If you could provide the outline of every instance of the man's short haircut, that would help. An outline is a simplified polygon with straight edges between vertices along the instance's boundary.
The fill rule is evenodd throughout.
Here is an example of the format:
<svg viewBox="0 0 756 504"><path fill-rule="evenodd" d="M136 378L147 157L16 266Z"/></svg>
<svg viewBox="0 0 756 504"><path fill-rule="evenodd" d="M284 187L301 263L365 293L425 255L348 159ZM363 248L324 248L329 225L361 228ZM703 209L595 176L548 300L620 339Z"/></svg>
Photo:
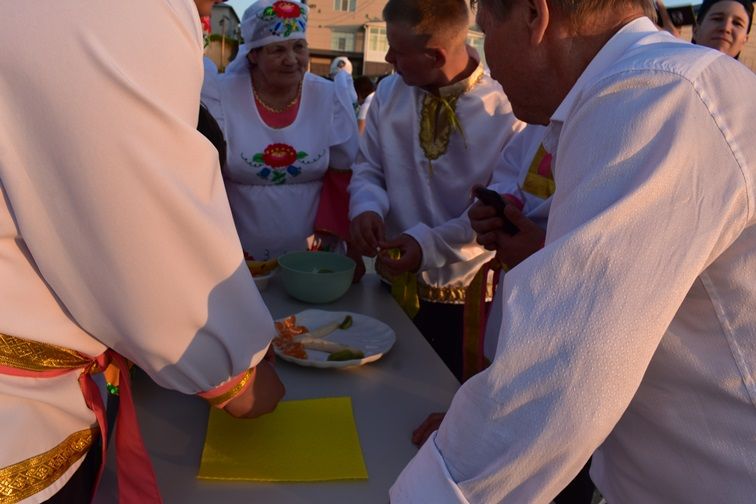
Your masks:
<svg viewBox="0 0 756 504"><path fill-rule="evenodd" d="M636 6L641 7L646 15L652 19L656 19L655 6L655 0L548 0L549 6L558 10L569 19L573 25L579 26L581 20L594 13L603 11L609 8L618 8L622 6ZM471 0L471 8L478 4L485 5L487 9L500 19L506 18L514 0Z"/></svg>
<svg viewBox="0 0 756 504"><path fill-rule="evenodd" d="M382 11L385 22L404 22L414 29L415 33L419 35L465 39L470 19L466 0L389 0Z"/></svg>

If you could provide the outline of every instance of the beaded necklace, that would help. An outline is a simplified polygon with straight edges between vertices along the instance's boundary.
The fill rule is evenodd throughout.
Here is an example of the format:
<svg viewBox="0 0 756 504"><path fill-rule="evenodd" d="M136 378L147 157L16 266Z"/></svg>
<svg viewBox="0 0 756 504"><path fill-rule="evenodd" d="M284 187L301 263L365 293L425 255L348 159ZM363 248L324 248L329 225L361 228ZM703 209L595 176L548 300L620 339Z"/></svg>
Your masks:
<svg viewBox="0 0 756 504"><path fill-rule="evenodd" d="M258 94L253 84L252 87L253 95L256 101L265 109L270 112L275 113L281 113L286 111L295 105L299 100L301 96L302 86L302 82L300 81L297 92L294 98L287 104L280 108L274 107L266 103Z"/></svg>

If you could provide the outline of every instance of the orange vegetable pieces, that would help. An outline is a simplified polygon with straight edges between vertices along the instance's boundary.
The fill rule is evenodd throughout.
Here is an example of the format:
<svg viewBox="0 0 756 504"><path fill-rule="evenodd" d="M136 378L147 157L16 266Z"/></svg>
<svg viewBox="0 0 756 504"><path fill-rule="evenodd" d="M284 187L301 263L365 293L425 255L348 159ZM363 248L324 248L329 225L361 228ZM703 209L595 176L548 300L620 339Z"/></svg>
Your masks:
<svg viewBox="0 0 756 504"><path fill-rule="evenodd" d="M275 321L275 327L279 335L273 339L273 345L280 351L285 354L295 358L303 359L307 359L307 352L302 344L293 340L294 336L308 332L308 328L304 326L297 326L295 314L281 321Z"/></svg>

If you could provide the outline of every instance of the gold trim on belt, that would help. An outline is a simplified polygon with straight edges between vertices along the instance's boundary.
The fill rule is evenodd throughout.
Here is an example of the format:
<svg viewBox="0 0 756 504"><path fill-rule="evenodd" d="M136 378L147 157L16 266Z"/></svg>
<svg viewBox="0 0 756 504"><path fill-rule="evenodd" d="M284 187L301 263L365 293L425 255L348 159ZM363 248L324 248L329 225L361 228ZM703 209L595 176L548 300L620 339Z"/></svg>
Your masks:
<svg viewBox="0 0 756 504"><path fill-rule="evenodd" d="M422 300L425 301L449 304L463 304L466 296L466 287L440 287L432 286L422 283L418 278L417 289L417 297ZM494 286L489 282L486 287L486 302L493 300ZM387 283L392 284L391 280L382 275L381 276Z"/></svg>
<svg viewBox="0 0 756 504"><path fill-rule="evenodd" d="M87 453L93 443L93 439L100 433L98 428L90 428L72 434L51 450L4 468L0 468L0 504L9 504L16 503L41 491L57 480L78 460Z"/></svg>
<svg viewBox="0 0 756 504"><path fill-rule="evenodd" d="M418 297L423 300L440 303L455 304L460 304L464 303L466 295L466 287L439 287L431 286L418 282ZM493 296L493 286L489 283L486 290L486 301L490 301Z"/></svg>
<svg viewBox="0 0 756 504"><path fill-rule="evenodd" d="M47 371L57 369L72 369L85 368L91 364L92 360L74 350L50 344L20 338L0 333L0 365L28 371Z"/></svg>
<svg viewBox="0 0 756 504"><path fill-rule="evenodd" d="M16 503L41 491L58 479L92 447L94 436L99 435L99 428L93 427L72 434L49 451L0 469L0 504ZM0 333L0 366L43 375L50 372L82 369L88 373L98 372L98 367L92 359L74 350L46 343L21 338Z"/></svg>
<svg viewBox="0 0 756 504"><path fill-rule="evenodd" d="M21 376L36 379L53 378L71 372L79 372L78 383L85 403L94 413L98 422L98 428L91 428L72 434L56 447L49 451L13 465L0 469L0 504L16 502L47 487L62 476L77 460L91 448L95 433L104 436L107 432L105 409L99 390L91 375L100 372L112 366L118 369L117 376L123 379L120 387L121 405L117 421L120 435L116 437L119 480L128 483L118 489L121 502L133 495L142 495L145 501L160 502L160 497L151 462L143 444L138 428L128 376L128 360L110 348L95 357L63 347L0 334L0 373L12 376ZM139 481L123 479L127 471L136 471L140 473ZM103 444L103 464L105 452Z"/></svg>

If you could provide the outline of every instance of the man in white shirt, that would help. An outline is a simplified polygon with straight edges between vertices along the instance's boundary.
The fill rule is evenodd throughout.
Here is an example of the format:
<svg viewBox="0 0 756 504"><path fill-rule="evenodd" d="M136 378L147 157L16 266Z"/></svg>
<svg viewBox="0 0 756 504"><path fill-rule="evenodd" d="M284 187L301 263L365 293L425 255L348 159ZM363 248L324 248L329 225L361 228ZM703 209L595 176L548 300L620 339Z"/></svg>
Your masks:
<svg viewBox="0 0 756 504"><path fill-rule="evenodd" d="M378 256L377 270L390 278L409 277L402 305L414 316L414 322L454 374L461 377L462 318L465 290L477 272L493 256L476 243L465 213L472 202L471 189L476 184L487 185L495 163L503 147L523 125L514 118L508 101L501 88L485 71L473 49L465 44L470 13L464 0L389 0L384 9L389 47L386 59L395 66L397 74L384 79L375 94L349 188L353 244L366 256ZM396 248L401 252L401 259L391 259L389 250Z"/></svg>
<svg viewBox="0 0 756 504"><path fill-rule="evenodd" d="M462 386L437 434L431 436L391 488L392 502L549 502L594 452L590 476L609 503L751 502L756 494L756 235L756 143L753 137L755 75L723 54L674 40L645 17L645 1L483 0L477 18L486 35L486 50L493 77L501 82L519 119L547 126L543 147L552 154L555 185L544 248L507 273L502 289L502 320L494 363Z"/></svg>
<svg viewBox="0 0 756 504"><path fill-rule="evenodd" d="M107 374L109 391L119 390L121 408L114 442L118 459L120 502L158 502L158 487L131 416L125 356L162 386L202 398L236 416L255 416L274 409L284 390L271 363L264 359L275 327L245 264L220 175L217 153L196 129L202 75L202 39L195 5L189 0L139 0L99 3L77 0L58 1L16 3L3 11L0 63L0 371L0 502L88 502L98 467L86 477L79 495L68 494L67 482L78 477L85 457L99 455L98 440L106 435L102 399L92 377L114 364L121 373ZM121 376L117 386L110 376Z"/></svg>

